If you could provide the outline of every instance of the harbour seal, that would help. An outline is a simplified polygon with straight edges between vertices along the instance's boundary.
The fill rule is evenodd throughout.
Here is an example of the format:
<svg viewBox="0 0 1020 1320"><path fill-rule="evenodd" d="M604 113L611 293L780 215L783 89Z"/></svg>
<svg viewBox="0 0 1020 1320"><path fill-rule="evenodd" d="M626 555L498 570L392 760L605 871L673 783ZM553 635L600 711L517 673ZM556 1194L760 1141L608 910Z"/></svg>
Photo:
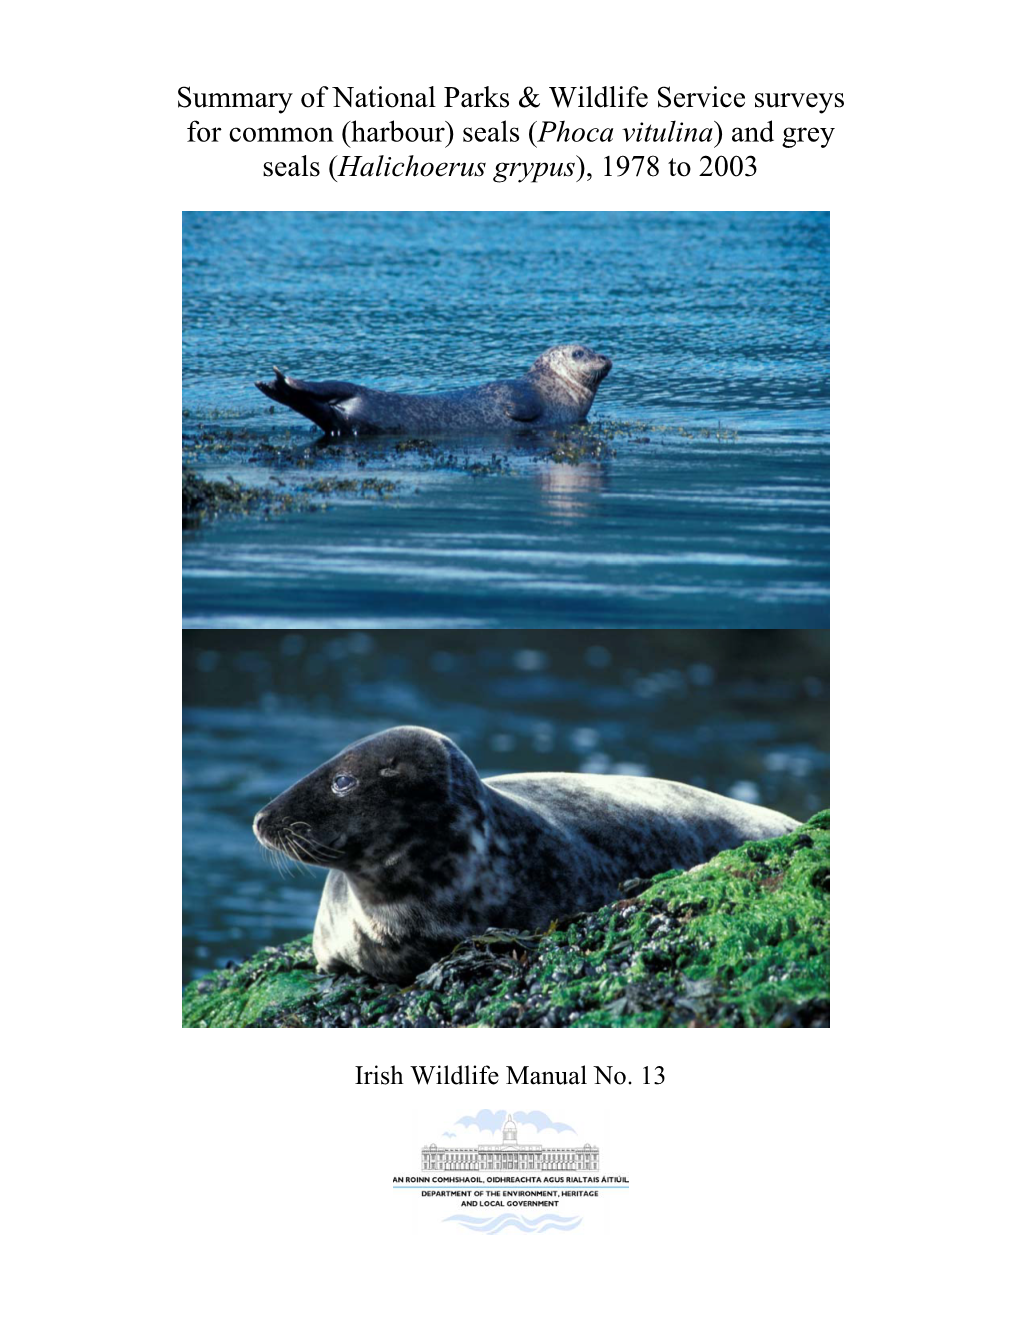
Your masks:
<svg viewBox="0 0 1020 1320"><path fill-rule="evenodd" d="M253 830L262 843L297 860L329 868L315 926L312 947L320 970L333 973L355 969L403 985L464 938L489 927L539 929L556 916L591 908L619 898L618 882L631 875L651 876L675 866L688 868L742 842L775 837L798 826L789 816L678 783L642 777L560 773L524 773L481 779L471 761L448 737L423 727L396 727L355 742L269 803L254 817Z"/></svg>
<svg viewBox="0 0 1020 1320"><path fill-rule="evenodd" d="M386 392L343 381L308 382L289 377L274 366L275 380L254 383L270 399L292 408L318 425L328 438L366 433L416 431L423 433L454 430L519 430L539 426L584 422L600 384L612 367L610 359L577 343L553 347L542 354L524 376L441 393L416 395Z"/></svg>

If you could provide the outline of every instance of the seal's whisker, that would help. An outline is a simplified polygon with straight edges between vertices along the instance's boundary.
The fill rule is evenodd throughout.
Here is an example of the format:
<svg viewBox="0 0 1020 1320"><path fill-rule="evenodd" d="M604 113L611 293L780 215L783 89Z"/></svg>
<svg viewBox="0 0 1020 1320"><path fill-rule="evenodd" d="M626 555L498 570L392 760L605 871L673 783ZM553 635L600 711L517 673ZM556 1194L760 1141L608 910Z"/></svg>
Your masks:
<svg viewBox="0 0 1020 1320"><path fill-rule="evenodd" d="M306 839L301 840L302 849L306 855L314 860L316 864L333 867L343 861L342 855L316 841L310 841Z"/></svg>
<svg viewBox="0 0 1020 1320"><path fill-rule="evenodd" d="M317 865L332 867L341 863L343 859L343 855L330 846L322 843L317 839L298 833L292 828L287 831L288 838L295 847L299 846L303 855ZM298 826L305 822L297 822Z"/></svg>
<svg viewBox="0 0 1020 1320"><path fill-rule="evenodd" d="M275 856L275 864L278 872L282 877L289 878L293 875L292 864L292 860L285 847L274 850Z"/></svg>
<svg viewBox="0 0 1020 1320"><path fill-rule="evenodd" d="M277 866L275 850L273 849L260 838L258 840L259 846L264 858L267 858L275 870Z"/></svg>
<svg viewBox="0 0 1020 1320"><path fill-rule="evenodd" d="M271 864L276 873L282 877L289 878L293 875L292 866L293 859L287 851L285 842L280 846L264 843L260 838L259 843L264 853L268 855Z"/></svg>
<svg viewBox="0 0 1020 1320"><path fill-rule="evenodd" d="M318 850L308 853L316 865L323 866L331 869L341 866L343 861L342 857L320 852Z"/></svg>
<svg viewBox="0 0 1020 1320"><path fill-rule="evenodd" d="M309 851L301 837L293 835L288 833L288 842L294 851L290 854L300 865L315 864L315 859L310 855Z"/></svg>
<svg viewBox="0 0 1020 1320"><path fill-rule="evenodd" d="M303 821L293 821L287 827L285 832L287 841L292 849L299 853L301 862L323 865L330 864L327 860L320 860L320 854L324 851L315 838L298 831L301 829L311 831L310 823Z"/></svg>

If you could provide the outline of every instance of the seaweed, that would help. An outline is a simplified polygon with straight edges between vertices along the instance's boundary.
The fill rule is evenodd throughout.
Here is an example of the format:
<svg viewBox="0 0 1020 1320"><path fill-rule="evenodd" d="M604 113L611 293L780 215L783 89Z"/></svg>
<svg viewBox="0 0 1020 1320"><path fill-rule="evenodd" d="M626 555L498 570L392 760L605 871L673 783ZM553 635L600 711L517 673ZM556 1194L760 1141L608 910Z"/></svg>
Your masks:
<svg viewBox="0 0 1020 1320"><path fill-rule="evenodd" d="M382 478L320 478L291 489L279 484L275 487L245 485L230 476L223 481L211 481L185 469L182 473L182 518L185 529L193 529L212 519L226 515L257 515L265 517L298 511L311 512L329 507L321 500L323 496L346 494L387 499L397 490L397 482Z"/></svg>

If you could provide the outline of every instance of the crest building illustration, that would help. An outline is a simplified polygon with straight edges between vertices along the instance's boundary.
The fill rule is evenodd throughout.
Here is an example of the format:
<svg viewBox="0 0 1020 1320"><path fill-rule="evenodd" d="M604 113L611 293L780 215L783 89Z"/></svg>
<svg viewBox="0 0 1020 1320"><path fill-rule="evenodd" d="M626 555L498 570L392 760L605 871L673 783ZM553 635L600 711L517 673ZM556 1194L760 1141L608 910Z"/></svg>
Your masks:
<svg viewBox="0 0 1020 1320"><path fill-rule="evenodd" d="M422 1148L422 1170L426 1172L441 1171L518 1171L597 1172L599 1168L599 1148L587 1143L581 1147L564 1146L548 1147L541 1144L522 1144L518 1142L518 1131L512 1115L509 1111L502 1129L502 1141L495 1144L481 1144L475 1147L443 1147L433 1143Z"/></svg>

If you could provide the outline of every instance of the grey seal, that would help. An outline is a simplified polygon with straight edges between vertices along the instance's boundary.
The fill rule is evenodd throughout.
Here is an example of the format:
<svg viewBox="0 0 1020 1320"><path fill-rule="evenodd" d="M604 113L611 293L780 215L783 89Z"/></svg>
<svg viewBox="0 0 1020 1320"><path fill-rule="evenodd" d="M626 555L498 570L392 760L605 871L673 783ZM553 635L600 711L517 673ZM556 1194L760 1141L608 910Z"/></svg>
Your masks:
<svg viewBox="0 0 1020 1320"><path fill-rule="evenodd" d="M452 430L520 430L537 426L570 424L585 421L599 385L613 366L610 359L577 343L553 347L542 354L524 376L451 391L417 395L381 391L344 381L308 382L289 377L274 366L275 380L254 383L268 398L292 408L318 425L328 437L357 435L365 433L417 431L424 434Z"/></svg>
<svg viewBox="0 0 1020 1320"><path fill-rule="evenodd" d="M745 841L772 838L798 827L790 816L675 782L641 777L562 773L522 773L481 779L470 759L446 736L425 728L405 725L357 741L270 802L252 823L258 841L299 861L329 868L314 929L313 950L320 970L332 973L356 969L389 982L405 985L463 938L491 927L537 929L559 916L620 899L619 880L635 875L650 876L674 867L689 868Z"/></svg>

